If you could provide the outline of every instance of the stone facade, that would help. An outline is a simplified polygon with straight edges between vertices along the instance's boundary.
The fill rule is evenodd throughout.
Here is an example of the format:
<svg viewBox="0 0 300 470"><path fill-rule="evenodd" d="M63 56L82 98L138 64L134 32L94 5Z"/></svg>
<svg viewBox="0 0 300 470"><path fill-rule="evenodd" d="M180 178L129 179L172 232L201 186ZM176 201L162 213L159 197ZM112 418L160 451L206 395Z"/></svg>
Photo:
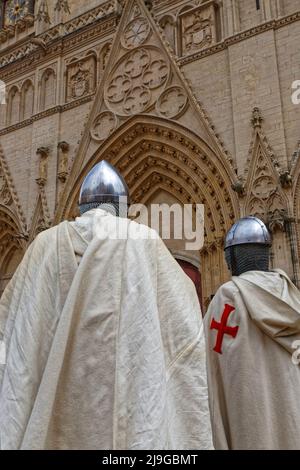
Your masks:
<svg viewBox="0 0 300 470"><path fill-rule="evenodd" d="M241 215L258 215L267 223L273 235L272 265L285 269L300 287L299 261L300 245L300 137L299 128L300 106L292 103L292 83L300 78L299 44L300 40L300 0L152 0L93 0L85 3L80 0L19 1L22 12L15 12L16 2L2 1L0 40L0 79L6 84L6 104L0 104L0 291L4 287L19 263L28 245L39 232L66 218L71 219L76 215L78 193L83 177L95 163L105 158L117 166L128 182L133 201L149 205L154 202L205 204L205 244L201 252L185 252L182 245L174 240L167 244L175 257L199 266L202 277L202 293L205 307L220 284L229 278L223 255L224 234Z"/></svg>

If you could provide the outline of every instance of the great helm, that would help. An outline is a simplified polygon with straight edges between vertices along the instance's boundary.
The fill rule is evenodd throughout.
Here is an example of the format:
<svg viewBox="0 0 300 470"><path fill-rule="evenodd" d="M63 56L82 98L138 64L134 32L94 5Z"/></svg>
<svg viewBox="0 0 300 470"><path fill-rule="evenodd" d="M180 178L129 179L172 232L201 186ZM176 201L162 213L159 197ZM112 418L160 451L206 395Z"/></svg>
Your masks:
<svg viewBox="0 0 300 470"><path fill-rule="evenodd" d="M241 219L234 224L227 234L225 242L225 256L228 267L234 276L238 276L248 271L269 271L269 249L272 243L271 241L271 237L264 223L256 217L248 216Z"/></svg>
<svg viewBox="0 0 300 470"><path fill-rule="evenodd" d="M100 204L105 203L114 203L118 204L121 199L129 204L129 192L128 187L124 179L115 167L103 159L101 162L95 165L85 178L81 188L79 200L79 205L98 203Z"/></svg>
<svg viewBox="0 0 300 470"><path fill-rule="evenodd" d="M266 226L261 220L256 217L250 216L242 218L235 223L228 232L226 237L225 244L225 249L229 247L238 245L247 244L259 244L263 245L272 246L271 237Z"/></svg>

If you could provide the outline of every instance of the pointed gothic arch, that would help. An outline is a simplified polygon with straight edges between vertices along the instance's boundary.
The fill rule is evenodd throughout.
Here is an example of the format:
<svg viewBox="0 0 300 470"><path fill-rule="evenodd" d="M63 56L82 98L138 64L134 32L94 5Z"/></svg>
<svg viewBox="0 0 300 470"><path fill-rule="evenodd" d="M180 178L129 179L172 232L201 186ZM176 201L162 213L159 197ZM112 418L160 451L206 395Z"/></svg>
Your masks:
<svg viewBox="0 0 300 470"><path fill-rule="evenodd" d="M293 180L294 182L292 190L293 206L293 223L294 229L293 233L294 241L296 248L296 254L297 260L299 260L300 254L300 160L297 155L297 160L295 163L292 173ZM300 278L299 283L300 285Z"/></svg>
<svg viewBox="0 0 300 470"><path fill-rule="evenodd" d="M0 296L11 278L23 256L24 255L26 242L22 235L22 229L15 216L12 211L2 204L0 206Z"/></svg>
<svg viewBox="0 0 300 470"><path fill-rule="evenodd" d="M34 86L31 80L27 79L22 85L21 94L20 116L20 120L28 119L29 118L33 115L34 109Z"/></svg>
<svg viewBox="0 0 300 470"><path fill-rule="evenodd" d="M15 85L10 88L8 95L7 106L6 125L8 126L16 123L19 122L20 118L20 93L19 88Z"/></svg>
<svg viewBox="0 0 300 470"><path fill-rule="evenodd" d="M56 101L56 74L53 69L48 67L43 73L39 85L40 89L39 98L39 106L41 112L55 105Z"/></svg>
<svg viewBox="0 0 300 470"><path fill-rule="evenodd" d="M245 197L241 204L241 211L244 216L251 215L256 216L265 222L272 235L273 240L271 254L271 268L284 268L296 284L299 285L299 268L298 257L295 247L295 230L292 219L293 210L290 204L288 195L290 188L281 183L283 171L275 157L266 135L264 133L262 123L263 119L258 108L254 108L252 119L253 130L251 143L244 177L245 185L244 189Z"/></svg>
<svg viewBox="0 0 300 470"><path fill-rule="evenodd" d="M105 158L118 168L125 178L129 186L132 200L137 203L147 203L156 191L163 190L170 193L182 204L204 204L206 209L205 220L206 233L202 259L202 266L210 280L204 293L204 297L210 297L216 290L219 285L227 279L227 270L223 258L222 243L226 232L239 216L239 207L236 194L231 187L234 177L234 171L227 162L219 156L198 136L178 123L162 118L146 115L133 116L99 146L74 180L73 184L69 181L69 194L62 202L61 219L65 218L70 219L76 210L79 192L83 179L89 170L98 162ZM213 274L209 273L213 269Z"/></svg>

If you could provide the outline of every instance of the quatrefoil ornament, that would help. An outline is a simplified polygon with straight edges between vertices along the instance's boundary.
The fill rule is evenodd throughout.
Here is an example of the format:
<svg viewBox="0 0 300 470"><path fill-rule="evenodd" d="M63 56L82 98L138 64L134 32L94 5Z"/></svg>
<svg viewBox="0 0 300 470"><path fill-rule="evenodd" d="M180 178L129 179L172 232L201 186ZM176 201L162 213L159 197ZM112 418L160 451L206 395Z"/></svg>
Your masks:
<svg viewBox="0 0 300 470"><path fill-rule="evenodd" d="M170 66L160 50L153 46L146 46L128 53L117 63L113 70L110 81L107 85L104 91L104 96L107 107L113 112L122 116L126 116L144 112L153 105L167 84L170 73Z"/></svg>

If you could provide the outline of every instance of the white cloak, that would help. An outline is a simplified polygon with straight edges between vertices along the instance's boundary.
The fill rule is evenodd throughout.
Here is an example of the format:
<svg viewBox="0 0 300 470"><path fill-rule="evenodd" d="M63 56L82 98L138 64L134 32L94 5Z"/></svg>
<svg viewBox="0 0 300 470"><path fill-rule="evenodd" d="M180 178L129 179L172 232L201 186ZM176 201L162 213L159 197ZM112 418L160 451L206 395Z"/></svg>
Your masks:
<svg viewBox="0 0 300 470"><path fill-rule="evenodd" d="M208 402L204 335L198 299L194 286L173 258L155 232L127 219L117 218L99 209L94 209L72 222L65 222L40 234L30 247L3 295L0 304L0 340L4 342L6 350L6 364L0 365L0 449L203 449L213 447ZM116 239L116 226L128 235L128 239Z"/></svg>
<svg viewBox="0 0 300 470"><path fill-rule="evenodd" d="M204 321L207 343L208 381L214 446L219 449L300 449L300 369L298 364L300 341L300 293L284 272L277 270L269 273L250 271L232 279L219 289L211 303ZM232 329L225 331L221 346L217 344L220 323L226 303L230 311L226 326Z"/></svg>

